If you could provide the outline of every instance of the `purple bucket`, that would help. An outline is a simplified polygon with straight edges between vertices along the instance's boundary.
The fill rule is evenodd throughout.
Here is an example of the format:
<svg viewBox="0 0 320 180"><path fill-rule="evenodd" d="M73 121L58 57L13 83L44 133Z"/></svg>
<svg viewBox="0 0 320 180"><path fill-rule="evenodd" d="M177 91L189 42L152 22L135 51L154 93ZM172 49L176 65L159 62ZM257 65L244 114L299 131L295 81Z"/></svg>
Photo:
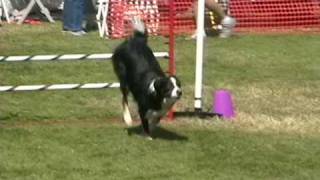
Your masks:
<svg viewBox="0 0 320 180"><path fill-rule="evenodd" d="M214 97L214 103L213 112L219 114L224 118L231 118L235 117L234 107L232 99L231 94L229 91L225 90L219 90L215 92Z"/></svg>

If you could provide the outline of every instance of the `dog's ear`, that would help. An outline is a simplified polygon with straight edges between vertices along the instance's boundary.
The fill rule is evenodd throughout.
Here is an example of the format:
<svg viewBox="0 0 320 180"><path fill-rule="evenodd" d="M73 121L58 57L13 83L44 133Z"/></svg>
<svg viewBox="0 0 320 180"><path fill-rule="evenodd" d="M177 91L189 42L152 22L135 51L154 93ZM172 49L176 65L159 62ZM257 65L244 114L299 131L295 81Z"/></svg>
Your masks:
<svg viewBox="0 0 320 180"><path fill-rule="evenodd" d="M158 95L163 96L167 81L167 79L165 78L160 78L158 79L157 79L154 81L154 85L155 95Z"/></svg>
<svg viewBox="0 0 320 180"><path fill-rule="evenodd" d="M171 78L172 76L175 80L178 87L181 87L181 82L178 77L174 75L170 75Z"/></svg>

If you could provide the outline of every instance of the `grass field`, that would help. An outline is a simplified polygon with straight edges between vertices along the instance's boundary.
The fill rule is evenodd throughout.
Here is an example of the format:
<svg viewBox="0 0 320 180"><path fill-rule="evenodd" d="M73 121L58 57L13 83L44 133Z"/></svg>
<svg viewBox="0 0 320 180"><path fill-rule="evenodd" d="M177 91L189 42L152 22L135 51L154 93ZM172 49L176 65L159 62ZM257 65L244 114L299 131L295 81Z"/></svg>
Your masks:
<svg viewBox="0 0 320 180"><path fill-rule="evenodd" d="M237 116L232 122L215 118L200 119L184 117L171 122L163 121L161 128L156 131L156 140L147 141L139 136L140 127L126 128L120 119L121 110L119 90L88 90L49 92L0 93L0 179L37 179L41 180L58 179L219 179L317 179L320 175L320 58L320 35L280 35L240 35L229 39L207 38L205 48L204 110L210 110L213 98L212 93L218 89L227 89L231 91L234 98ZM122 41L100 39L97 32L91 32L87 36L79 38L60 32L61 24L54 25L28 26L7 25L0 28L0 56L15 55L86 53L109 53ZM69 83L115 82L115 78L109 61L76 61L72 62L40 62L10 63L0 62L0 86L7 85ZM193 106L195 43L182 37L176 37L177 74L182 81L184 94L177 106L178 111L192 110ZM149 42L155 51L167 51L167 38L152 37ZM166 62L161 60L161 65L166 68Z"/></svg>

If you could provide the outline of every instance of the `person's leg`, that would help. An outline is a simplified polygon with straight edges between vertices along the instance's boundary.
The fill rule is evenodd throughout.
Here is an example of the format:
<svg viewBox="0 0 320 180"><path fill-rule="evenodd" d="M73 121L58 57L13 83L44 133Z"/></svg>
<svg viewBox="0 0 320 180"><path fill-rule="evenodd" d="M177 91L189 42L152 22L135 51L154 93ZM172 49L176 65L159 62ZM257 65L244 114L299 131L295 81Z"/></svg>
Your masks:
<svg viewBox="0 0 320 180"><path fill-rule="evenodd" d="M214 0L205 0L205 7L211 11L212 11L218 16L219 20L219 23L226 15L223 9L220 5L219 3L218 3ZM197 20L198 7L198 3L199 2L195 1L194 6L194 11L195 19Z"/></svg>
<svg viewBox="0 0 320 180"><path fill-rule="evenodd" d="M205 0L206 6L209 10L213 11L217 16L218 14L218 22L216 22L222 26L221 29L219 36L219 37L224 38L226 38L232 35L234 26L235 26L236 22L237 21L233 18L225 14L225 13L222 7L214 0Z"/></svg>
<svg viewBox="0 0 320 180"><path fill-rule="evenodd" d="M64 0L63 18L63 30L72 30L74 25L73 24L73 13L74 9L73 4L73 0Z"/></svg>
<svg viewBox="0 0 320 180"><path fill-rule="evenodd" d="M84 4L86 0L65 0L64 3L64 15L63 30L68 32L76 36L81 36L85 34L84 30L83 32L82 24L84 16L84 12L85 4Z"/></svg>
<svg viewBox="0 0 320 180"><path fill-rule="evenodd" d="M85 14L84 15L85 11L85 1L88 1L86 0L74 0L74 10L75 8L74 17L74 30L77 31L82 31L83 29L82 24L84 20Z"/></svg>
<svg viewBox="0 0 320 180"><path fill-rule="evenodd" d="M84 12L85 16L83 26L85 30L85 31L96 30L98 29L98 26L96 20L96 13L97 13L95 8L94 6L94 2L91 1L93 0L87 0L85 3L85 14Z"/></svg>
<svg viewBox="0 0 320 180"><path fill-rule="evenodd" d="M233 18L225 14L224 10L223 9L220 5L219 3L218 3L214 0L205 0L205 7L214 12L214 13L218 15L218 25L219 23L222 27L219 36L223 38L226 38L232 35L234 26L235 26L236 22L237 21ZM197 22L197 11L198 7L197 4L198 2L196 1L194 5L195 19ZM196 33L194 33L191 37L191 38L195 38L196 37Z"/></svg>
<svg viewBox="0 0 320 180"><path fill-rule="evenodd" d="M194 1L193 7L193 11L196 24L197 26L198 12L198 1L196 1L198 0ZM189 37L192 39L196 39L197 35L197 31L196 31ZM206 1L207 1L209 0L205 0L205 5L206 9L207 8L209 7L206 7L207 6L207 2ZM204 31L203 34L204 38L206 35L206 34ZM211 0L213 1L215 0Z"/></svg>
<svg viewBox="0 0 320 180"><path fill-rule="evenodd" d="M226 17L226 15L223 9L220 5L219 3L218 3L214 0L205 0L205 7L212 11L217 15L219 19L218 18L218 22L220 25L220 21Z"/></svg>

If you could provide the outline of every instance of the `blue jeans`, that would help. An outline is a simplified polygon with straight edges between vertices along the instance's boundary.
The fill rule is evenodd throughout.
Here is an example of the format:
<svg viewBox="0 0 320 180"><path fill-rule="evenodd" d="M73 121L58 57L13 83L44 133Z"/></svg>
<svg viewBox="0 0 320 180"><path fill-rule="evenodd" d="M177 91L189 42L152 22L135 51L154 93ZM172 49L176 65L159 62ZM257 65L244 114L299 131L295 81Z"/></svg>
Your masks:
<svg viewBox="0 0 320 180"><path fill-rule="evenodd" d="M83 30L82 24L84 20L85 16L86 2L89 0L64 0L63 20L63 29L66 30L75 31L79 31Z"/></svg>

